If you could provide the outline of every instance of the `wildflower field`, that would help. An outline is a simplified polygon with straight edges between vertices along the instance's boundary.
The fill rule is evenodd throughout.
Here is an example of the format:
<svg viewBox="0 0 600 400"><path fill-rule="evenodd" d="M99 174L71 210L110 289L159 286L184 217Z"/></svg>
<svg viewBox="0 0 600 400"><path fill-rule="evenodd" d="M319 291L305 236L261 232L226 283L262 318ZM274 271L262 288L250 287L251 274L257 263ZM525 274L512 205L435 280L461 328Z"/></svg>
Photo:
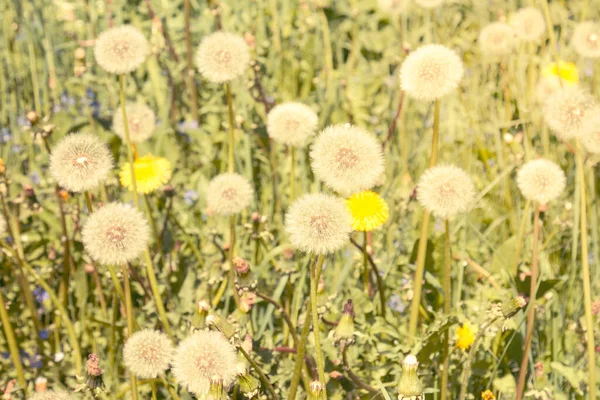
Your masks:
<svg viewBox="0 0 600 400"><path fill-rule="evenodd" d="M0 397L5 400L128 399L167 399L592 400L599 399L600 289L600 1L586 0L0 0L0 66Z"/></svg>

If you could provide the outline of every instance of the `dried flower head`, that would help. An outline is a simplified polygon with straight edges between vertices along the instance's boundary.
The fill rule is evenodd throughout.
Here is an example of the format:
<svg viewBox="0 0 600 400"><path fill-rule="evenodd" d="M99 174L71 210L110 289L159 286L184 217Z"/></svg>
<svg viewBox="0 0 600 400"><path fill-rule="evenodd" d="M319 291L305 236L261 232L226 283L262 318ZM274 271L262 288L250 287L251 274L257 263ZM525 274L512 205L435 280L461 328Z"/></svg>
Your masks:
<svg viewBox="0 0 600 400"><path fill-rule="evenodd" d="M143 215L136 209L128 205L114 202L107 204L90 215L83 227L82 236L85 249L92 258L103 265L119 265L137 258L146 247L149 240L149 226Z"/></svg>
<svg viewBox="0 0 600 400"><path fill-rule="evenodd" d="M529 200L535 201L541 204L545 204L559 197L566 185L566 178L562 169L552 161L544 159L535 159L523 165L517 174L517 184L523 196Z"/></svg>
<svg viewBox="0 0 600 400"><path fill-rule="evenodd" d="M240 36L232 33L224 32L216 32L205 37L199 45L196 56L196 63L200 72L205 78L211 82L216 83L228 82L243 74L249 66L250 60L250 53L249 48L245 40Z"/></svg>
<svg viewBox="0 0 600 400"><path fill-rule="evenodd" d="M570 88L559 89L548 98L544 104L543 111L544 120L558 137L565 140L571 139L580 135L583 122L589 112L594 108L596 104L592 95L585 91L577 87L568 87Z"/></svg>
<svg viewBox="0 0 600 400"><path fill-rule="evenodd" d="M113 162L112 157L106 145L95 135L84 133L68 135L59 141L55 147L50 158L50 172L54 180L62 187L73 192L82 192L96 188L99 184L105 181L113 166Z"/></svg>
<svg viewBox="0 0 600 400"><path fill-rule="evenodd" d="M143 379L151 379L163 374L169 368L169 364L173 356L174 348L172 343L168 336L161 332L148 329L136 332L129 338L125 344L123 351L123 358L125 366L137 377Z"/></svg>
<svg viewBox="0 0 600 400"><path fill-rule="evenodd" d="M220 379L227 388L237 376L237 357L235 349L221 333L212 331L198 331L182 341L177 348L172 363L172 372L177 382L187 390L198 395L208 394L210 388L211 378Z"/></svg>
<svg viewBox="0 0 600 400"><path fill-rule="evenodd" d="M425 8L433 8L437 7L441 5L446 1L444 0L415 0L415 3L419 6Z"/></svg>
<svg viewBox="0 0 600 400"><path fill-rule="evenodd" d="M512 24L518 37L523 41L532 42L540 40L546 29L545 19L540 10L534 7L525 7L518 10L513 17Z"/></svg>
<svg viewBox="0 0 600 400"><path fill-rule="evenodd" d="M474 342L476 333L472 326L469 322L466 322L460 326L456 330L456 347L463 350L467 350Z"/></svg>
<svg viewBox="0 0 600 400"><path fill-rule="evenodd" d="M58 389L56 390L50 390L33 394L34 395L28 399L32 400L69 400L73 398L70 393L63 390Z"/></svg>
<svg viewBox="0 0 600 400"><path fill-rule="evenodd" d="M398 388L398 393L401 397L398 398L419 398L423 396L423 389L417 373L419 364L416 357L413 355L407 355L402 364L402 373Z"/></svg>
<svg viewBox="0 0 600 400"><path fill-rule="evenodd" d="M129 132L129 138L132 143L141 143L151 137L156 127L155 120L155 114L149 107L141 103L127 103L125 108L127 116ZM121 107L120 107L114 112L113 119L113 130L122 140L126 139L124 122Z"/></svg>
<svg viewBox="0 0 600 400"><path fill-rule="evenodd" d="M504 56L510 54L514 49L516 42L516 32L514 28L506 23L498 22L490 23L482 29L479 35L478 40L479 46L483 54L491 56Z"/></svg>
<svg viewBox="0 0 600 400"><path fill-rule="evenodd" d="M452 165L438 166L428 169L419 180L417 193L420 204L437 217L447 219L461 213L468 212L473 206L476 194L475 187L470 177L461 169Z"/></svg>
<svg viewBox="0 0 600 400"><path fill-rule="evenodd" d="M252 187L247 179L235 173L226 173L219 175L212 179L208 186L206 195L208 206L215 213L219 215L227 216L239 213L244 209L250 205L254 192Z"/></svg>
<svg viewBox="0 0 600 400"><path fill-rule="evenodd" d="M600 23L589 21L577 24L574 31L572 41L577 52L580 55L587 58L600 58Z"/></svg>
<svg viewBox="0 0 600 400"><path fill-rule="evenodd" d="M267 130L270 137L277 142L291 146L304 146L316 133L318 125L318 118L316 113L309 107L301 103L293 102L289 102L275 106L269 113L267 119Z"/></svg>
<svg viewBox="0 0 600 400"><path fill-rule="evenodd" d="M389 209L387 204L383 198L376 193L371 191L363 191L352 195L346 202L352 216L352 228L356 231L371 231L379 227L385 223L389 216Z"/></svg>
<svg viewBox="0 0 600 400"><path fill-rule="evenodd" d="M146 155L138 158L134 161L134 171L136 182L137 192L141 194L147 194L152 192L164 185L170 180L172 172L170 163L167 159L160 157L156 157L151 154ZM133 186L131 178L131 170L129 162L123 164L119 173L121 185L128 188L132 192Z"/></svg>
<svg viewBox="0 0 600 400"><path fill-rule="evenodd" d="M118 27L112 28L100 34L96 40L94 51L95 57L100 67L110 73L119 74L124 74L129 73L135 70L143 63L150 53L150 48L148 42L142 33L135 27L128 25L123 25Z"/></svg>
<svg viewBox="0 0 600 400"><path fill-rule="evenodd" d="M312 169L316 177L332 189L343 195L349 195L359 191L370 189L377 183L384 170L384 160L381 145L375 137L361 128L349 124L329 126L321 132L312 145L310 155Z"/></svg>
<svg viewBox="0 0 600 400"><path fill-rule="evenodd" d="M464 74L464 68L462 60L456 52L449 48L442 45L434 44L420 47L409 55L402 64L400 71L400 80L401 88L411 97L421 100L432 101L440 98L448 94L457 88Z"/></svg>
<svg viewBox="0 0 600 400"><path fill-rule="evenodd" d="M378 7L384 12L389 13L393 15L397 15L401 14L406 11L406 10L410 4L410 0L378 0Z"/></svg>
<svg viewBox="0 0 600 400"><path fill-rule="evenodd" d="M587 151L594 154L600 154L600 107L594 107L587 115L582 124L581 133L581 142Z"/></svg>
<svg viewBox="0 0 600 400"><path fill-rule="evenodd" d="M328 254L336 251L346 244L352 229L351 224L351 216L343 200L334 196L318 193L320 194L307 194L298 199L289 207L285 220L285 228L293 246L302 251L317 254Z"/></svg>

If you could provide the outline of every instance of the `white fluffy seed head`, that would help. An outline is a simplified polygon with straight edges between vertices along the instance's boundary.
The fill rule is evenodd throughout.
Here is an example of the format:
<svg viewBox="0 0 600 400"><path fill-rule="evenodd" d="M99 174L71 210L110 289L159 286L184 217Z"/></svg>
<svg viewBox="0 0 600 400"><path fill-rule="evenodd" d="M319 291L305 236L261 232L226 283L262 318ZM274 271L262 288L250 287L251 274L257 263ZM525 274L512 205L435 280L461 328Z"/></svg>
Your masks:
<svg viewBox="0 0 600 400"><path fill-rule="evenodd" d="M123 351L123 358L125 366L137 377L143 379L153 379L162 374L168 369L174 353L174 347L168 336L161 332L148 329L136 332L126 341Z"/></svg>
<svg viewBox="0 0 600 400"><path fill-rule="evenodd" d="M228 82L240 76L247 70L250 63L250 51L248 46L243 37L232 33L224 32L217 32L205 37L199 45L196 55L196 64L201 74L210 82L217 83Z"/></svg>
<svg viewBox="0 0 600 400"><path fill-rule="evenodd" d="M567 140L571 139L580 135L583 122L589 113L596 105L595 101L592 95L578 87L568 87L554 92L545 102L543 108L543 112L544 120L556 135L560 138Z"/></svg>
<svg viewBox="0 0 600 400"><path fill-rule="evenodd" d="M127 116L129 131L129 137L132 143L141 143L151 137L156 127L154 112L147 106L141 103L127 103L125 107ZM125 133L125 126L121 107L120 105L113 115L113 130L122 140L126 140Z"/></svg>
<svg viewBox="0 0 600 400"><path fill-rule="evenodd" d="M545 204L559 197L566 185L566 178L564 172L558 165L551 161L546 159L537 159L528 162L521 167L517 174L517 184L523 196L529 200L535 201L541 204Z"/></svg>
<svg viewBox="0 0 600 400"><path fill-rule="evenodd" d="M351 215L344 201L340 197L318 193L316 194L306 194L295 201L289 208L285 218L285 229L293 246L303 252L317 254L330 254L342 248L347 242L352 229L352 222Z"/></svg>
<svg viewBox="0 0 600 400"><path fill-rule="evenodd" d="M378 7L384 12L394 15L399 15L406 11L406 10L410 4L410 0L378 0Z"/></svg>
<svg viewBox="0 0 600 400"><path fill-rule="evenodd" d="M318 118L316 113L309 107L301 103L293 102L289 102L275 106L269 113L267 117L267 130L270 137L277 142L287 145L296 147L305 146L310 139L315 135L318 125Z"/></svg>
<svg viewBox="0 0 600 400"><path fill-rule="evenodd" d="M433 8L437 7L441 5L446 1L444 0L415 0L415 3L421 7L426 8Z"/></svg>
<svg viewBox="0 0 600 400"><path fill-rule="evenodd" d="M546 25L544 17L541 11L534 7L525 7L518 10L513 17L512 21L512 25L514 28L518 38L524 41L533 42L540 40L546 31Z"/></svg>
<svg viewBox="0 0 600 400"><path fill-rule="evenodd" d="M364 190L372 188L379 180L384 170L384 158L379 141L368 132L354 125L346 124L329 126L320 133L312 145L310 153L311 166L315 176L333 190L345 196Z"/></svg>
<svg viewBox="0 0 600 400"><path fill-rule="evenodd" d="M53 179L62 187L73 192L81 192L93 189L105 181L113 166L113 159L106 145L95 135L84 133L71 134L61 139L56 145L50 157L50 173Z"/></svg>
<svg viewBox="0 0 600 400"><path fill-rule="evenodd" d="M208 184L206 195L208 207L215 213L219 215L227 216L239 213L244 209L249 206L252 200L254 193L253 189L247 179L236 173L225 173L217 176Z"/></svg>
<svg viewBox="0 0 600 400"><path fill-rule="evenodd" d="M499 22L495 22L489 24L482 29L478 37L478 41L481 52L485 55L496 57L505 56L511 53L515 47L516 41L516 33L514 28L506 23Z"/></svg>
<svg viewBox="0 0 600 400"><path fill-rule="evenodd" d="M600 105L592 109L587 115L582 124L581 135L580 134L582 144L588 152L595 154L600 154Z"/></svg>
<svg viewBox="0 0 600 400"><path fill-rule="evenodd" d="M147 246L149 239L149 226L143 215L132 206L120 203L109 203L91 214L83 226L82 237L85 249L93 259L103 265L121 265L126 262L136 260Z"/></svg>
<svg viewBox="0 0 600 400"><path fill-rule="evenodd" d="M100 67L110 73L119 74L124 74L129 73L135 70L143 63L150 53L150 48L148 42L142 33L135 27L128 25L122 25L103 32L97 38L94 50L95 57Z"/></svg>
<svg viewBox="0 0 600 400"><path fill-rule="evenodd" d="M587 58L600 58L600 23L589 21L577 24L574 31L572 42L578 54Z"/></svg>
<svg viewBox="0 0 600 400"><path fill-rule="evenodd" d="M32 400L70 400L73 398L70 393L63 390L46 390L48 391L34 393L29 399Z"/></svg>
<svg viewBox="0 0 600 400"><path fill-rule="evenodd" d="M457 88L464 74L464 66L462 60L456 52L445 46L436 44L431 44L419 48L415 51L409 54L402 64L400 71L400 80L401 88L410 96L419 100L432 101L448 94Z"/></svg>
<svg viewBox="0 0 600 400"><path fill-rule="evenodd" d="M211 379L223 380L223 387L229 386L237 376L237 356L234 348L221 333L213 331L197 331L180 343L175 352L172 362L172 372L177 382L187 390L199 396L209 393Z"/></svg>
<svg viewBox="0 0 600 400"><path fill-rule="evenodd" d="M438 166L428 169L418 181L417 196L420 204L434 215L442 219L448 219L458 214L470 211L473 207L476 194L476 190L473 182L466 172L456 166L450 165Z"/></svg>

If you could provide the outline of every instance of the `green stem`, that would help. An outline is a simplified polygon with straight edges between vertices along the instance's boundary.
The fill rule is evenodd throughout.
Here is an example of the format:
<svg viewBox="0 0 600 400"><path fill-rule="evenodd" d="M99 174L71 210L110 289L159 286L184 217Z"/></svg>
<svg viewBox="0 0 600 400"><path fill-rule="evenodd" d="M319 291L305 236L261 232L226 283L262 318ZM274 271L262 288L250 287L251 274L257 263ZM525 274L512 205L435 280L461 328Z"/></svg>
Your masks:
<svg viewBox="0 0 600 400"><path fill-rule="evenodd" d="M156 247L159 252L162 248L162 240L154 217L152 211L152 207L148 195L143 195L143 197L147 218L150 223L151 229L156 242Z"/></svg>
<svg viewBox="0 0 600 400"><path fill-rule="evenodd" d="M198 98L198 94L195 86L194 77L193 52L191 31L190 26L191 7L190 0L184 0L184 19L186 51L187 76L186 83L187 89L186 89L190 96L190 105L192 117L194 121L199 122Z"/></svg>
<svg viewBox="0 0 600 400"><path fill-rule="evenodd" d="M527 317L527 325L525 341L517 386L516 400L521 400L525 389L525 380L528 369L529 354L533 337L535 318L535 305L537 285L537 280L539 272L538 261L540 226L540 207L536 202L534 210L533 245L533 250L531 268L530 291L530 296Z"/></svg>
<svg viewBox="0 0 600 400"><path fill-rule="evenodd" d="M430 215L428 211L424 209L422 217L420 234L417 255L415 277L413 283L413 298L411 304L409 327L409 340L414 341L416 336L421 296L423 275L424 275L426 252L427 248L428 230ZM440 105L439 100L435 100L434 105L434 118L432 144L429 166L431 168L436 165L438 156L439 128L440 118Z"/></svg>
<svg viewBox="0 0 600 400"><path fill-rule="evenodd" d="M161 376L161 381L162 381L164 386L166 387L170 394L172 399L176 400L180 400L180 398L177 393L173 388L171 384L168 382L164 376Z"/></svg>
<svg viewBox="0 0 600 400"><path fill-rule="evenodd" d="M368 244L367 231L364 231L363 234L364 241L363 246L363 285L365 293L368 297L369 294L370 278L370 269L368 263L368 257L369 255L367 250Z"/></svg>
<svg viewBox="0 0 600 400"><path fill-rule="evenodd" d="M543 10L546 22L546 25L552 49L551 50L555 61L557 74L560 85L563 86L563 84L560 72L560 63L559 65L560 58L558 52L558 48L555 35L554 34L554 26L551 17L548 2L548 0L540 0Z"/></svg>
<svg viewBox="0 0 600 400"><path fill-rule="evenodd" d="M295 197L295 148L292 146L290 146L290 159L291 157L290 164L290 195L289 204L290 204L294 201Z"/></svg>
<svg viewBox="0 0 600 400"><path fill-rule="evenodd" d="M586 336L588 359L588 382L589 398L592 399L596 398L596 372L594 328L594 320L592 312L590 268L588 254L589 254L588 243L587 218L587 207L585 177L582 150L579 140L577 139L576 159L577 165L577 171L580 189L580 219L581 241L581 269L584 293L584 298L585 318L587 327L586 332Z"/></svg>
<svg viewBox="0 0 600 400"><path fill-rule="evenodd" d="M144 250L144 257L146 266L146 270L154 299L157 309L159 317L163 325L165 331L170 338L173 339L173 335L171 330L169 321L164 306L158 286L156 275L153 265L152 259L148 249Z"/></svg>
<svg viewBox="0 0 600 400"><path fill-rule="evenodd" d="M27 383L24 376L24 372L20 357L19 350L12 326L8 315L2 293L0 291L0 318L9 348L10 354L14 367L16 370L17 379L19 384L22 388L26 396L27 394Z"/></svg>
<svg viewBox="0 0 600 400"><path fill-rule="evenodd" d="M235 169L234 149L235 142L234 129L234 118L231 92L230 83L226 83L225 86L226 86L227 100L229 120L229 137L228 160L228 173L234 173Z"/></svg>
<svg viewBox="0 0 600 400"><path fill-rule="evenodd" d="M235 304L239 307L240 302L239 295L235 286L235 271L233 262L235 245L236 238L235 227L235 215L231 215L229 218L230 228L230 247L228 252L229 272L229 278Z"/></svg>
<svg viewBox="0 0 600 400"><path fill-rule="evenodd" d="M451 256L450 239L449 220L446 218L445 225L445 256L443 280L444 290L444 312L445 316L449 315L451 311L451 302L452 304L451 295ZM441 383L441 389L440 400L446 400L448 393L449 343L449 332L447 329L444 334L443 355L443 367Z"/></svg>
<svg viewBox="0 0 600 400"><path fill-rule="evenodd" d="M134 331L134 320L132 300L131 292L131 288L129 278L129 273L127 263L122 263L122 271L126 305L127 321L127 337L131 337ZM137 380L134 374L130 372L130 381L132 397L133 400L138 400Z"/></svg>
<svg viewBox="0 0 600 400"><path fill-rule="evenodd" d="M291 381L290 388L288 396L288 400L295 400L300 379L302 374L302 370L304 363L304 358L308 336L310 332L311 322L311 311L309 306L306 313L305 320L301 334L300 340L297 347L297 352L293 376Z"/></svg>
<svg viewBox="0 0 600 400"><path fill-rule="evenodd" d="M139 208L139 201L138 197L136 177L135 172L133 150L129 132L129 122L127 117L125 92L124 85L125 87L124 81L125 77L122 73L119 77L120 96L121 110L122 112L126 146L127 150L127 157L130 168L131 179L133 196L133 201L136 208Z"/></svg>
<svg viewBox="0 0 600 400"><path fill-rule="evenodd" d="M272 399L276 399L275 390L262 370L249 354L244 350L242 346L236 346L237 348L251 365L258 374L261 381L264 384Z"/></svg>
<svg viewBox="0 0 600 400"><path fill-rule="evenodd" d="M84 191L84 194L86 203L88 210L89 214L93 212L93 204L91 198L91 197L88 191Z"/></svg>
<svg viewBox="0 0 600 400"><path fill-rule="evenodd" d="M315 353L317 364L318 376L321 383L325 384L324 361L321 347L319 323L319 316L317 310L317 299L318 273L321 269L324 261L325 255L320 254L311 269L310 282L310 299L313 331L315 343Z"/></svg>
<svg viewBox="0 0 600 400"><path fill-rule="evenodd" d="M524 211L521 220L515 243L516 248L515 255L515 259L513 265L512 274L514 278L517 275L520 258L522 247L522 240L524 235L525 229L525 225L529 214L529 210L532 203L528 200L526 203Z"/></svg>

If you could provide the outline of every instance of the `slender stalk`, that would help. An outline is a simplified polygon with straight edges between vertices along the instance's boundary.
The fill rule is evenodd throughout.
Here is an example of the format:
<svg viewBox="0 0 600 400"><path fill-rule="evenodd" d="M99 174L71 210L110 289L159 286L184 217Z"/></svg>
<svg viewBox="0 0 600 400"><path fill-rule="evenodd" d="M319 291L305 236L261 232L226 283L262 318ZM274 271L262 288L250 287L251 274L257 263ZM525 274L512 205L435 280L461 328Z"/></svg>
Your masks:
<svg viewBox="0 0 600 400"><path fill-rule="evenodd" d="M324 261L325 256L321 254L322 255L318 255L317 261L313 264L313 268L311 268L310 283L310 299L312 319L313 331L315 343L315 352L319 381L325 384L324 361L321 347L319 323L319 318L317 310L317 299L318 273L321 269Z"/></svg>
<svg viewBox="0 0 600 400"><path fill-rule="evenodd" d="M450 314L451 310L451 261L450 235L449 224L449 220L446 218L445 225L445 256L443 280L444 290L444 313L446 316ZM443 355L443 367L441 383L441 387L440 400L446 400L448 393L449 343L449 332L447 329L444 334Z"/></svg>
<svg viewBox="0 0 600 400"><path fill-rule="evenodd" d="M386 315L385 287L383 280L375 263L372 256L367 252L368 261L372 269L375 276L378 287L381 309L381 316L385 317ZM354 239L350 238L351 243L358 249L363 253L363 249Z"/></svg>
<svg viewBox="0 0 600 400"><path fill-rule="evenodd" d="M370 278L370 272L368 262L368 257L369 255L367 251L368 244L367 231L364 231L363 234L364 234L363 251L363 284L365 293L369 296Z"/></svg>
<svg viewBox="0 0 600 400"><path fill-rule="evenodd" d="M526 221L529 215L530 205L531 207L531 201L527 200L525 207L518 231L515 246L516 246L515 257L512 270L513 278L518 273L518 269L522 247L522 240L524 235L525 229Z"/></svg>
<svg viewBox="0 0 600 400"><path fill-rule="evenodd" d="M290 204L294 201L295 195L295 148L292 146L290 146L290 193L289 204Z"/></svg>
<svg viewBox="0 0 600 400"><path fill-rule="evenodd" d="M158 286L156 275L150 253L147 248L144 253L144 257L146 266L146 270L154 299L157 309L159 317L163 325L165 331L173 340L173 335L171 330L170 325L162 299Z"/></svg>
<svg viewBox="0 0 600 400"><path fill-rule="evenodd" d="M234 118L231 92L230 83L226 83L225 86L226 86L227 100L229 120L229 137L228 160L228 172L232 174L235 170L234 147L235 142L234 129Z"/></svg>
<svg viewBox="0 0 600 400"><path fill-rule="evenodd" d="M180 398L177 393L173 388L171 384L168 382L164 376L160 376L161 380L164 386L166 387L170 394L172 399L176 400L180 400Z"/></svg>
<svg viewBox="0 0 600 400"><path fill-rule="evenodd" d="M93 205L90 194L88 191L85 191L84 194L86 203L88 210L89 214L93 212Z"/></svg>
<svg viewBox="0 0 600 400"><path fill-rule="evenodd" d="M537 202L534 207L533 247L533 251L531 267L530 294L529 304L527 318L527 325L525 341L517 386L516 400L522 400L525 387L525 380L528 369L529 354L533 337L535 318L535 305L537 285L537 280L539 272L539 258L538 254L539 250L540 222L540 208Z"/></svg>
<svg viewBox="0 0 600 400"><path fill-rule="evenodd" d="M258 374L261 381L264 384L272 399L276 399L277 398L273 387L264 373L260 367L252 358L243 348L242 346L236 346L237 348L251 365Z"/></svg>
<svg viewBox="0 0 600 400"><path fill-rule="evenodd" d="M158 230L157 224L152 212L152 208L149 197L147 195L143 195L144 204L147 218L150 224L151 230L156 242L157 251L160 251L162 248L162 240L159 229Z"/></svg>
<svg viewBox="0 0 600 400"><path fill-rule="evenodd" d="M23 367L20 356L19 350L12 325L9 318L3 296L0 290L0 318L9 349L14 368L15 368L18 382L23 390L25 395L27 395L27 383L25 379Z"/></svg>
<svg viewBox="0 0 600 400"><path fill-rule="evenodd" d="M352 370L349 364L347 354L347 348L343 346L342 353L342 357L344 369L348 376L355 386L368 392L372 395L379 393L379 390L371 386L360 379Z"/></svg>
<svg viewBox="0 0 600 400"><path fill-rule="evenodd" d="M288 313L284 307L278 302L272 298L257 291L256 293L257 297L261 298L276 307L276 308L281 314L285 321L288 326L290 334L291 334L294 348L297 349L299 344L299 340L296 331L296 329Z"/></svg>
<svg viewBox="0 0 600 400"><path fill-rule="evenodd" d="M184 19L186 51L187 74L186 79L187 92L190 94L190 105L192 117L194 121L199 121L198 102L198 94L196 90L194 78L193 53L190 24L191 8L190 0L184 0Z"/></svg>
<svg viewBox="0 0 600 400"><path fill-rule="evenodd" d="M121 108L124 124L125 139L127 150L127 156L128 162L130 166L130 170L132 186L133 199L135 207L139 209L139 202L137 189L137 185L135 173L134 162L133 149L129 133L129 126L126 109L126 102L124 86L124 81L125 77L122 73L119 77L120 97Z"/></svg>
<svg viewBox="0 0 600 400"><path fill-rule="evenodd" d="M560 72L560 63L559 65L560 58L558 52L558 48L555 35L554 34L554 26L551 17L548 2L548 0L540 0L543 10L546 22L546 25L550 41L551 49L555 62L556 66L557 74L561 88L563 84Z"/></svg>
<svg viewBox="0 0 600 400"><path fill-rule="evenodd" d="M587 211L585 176L582 151L581 144L577 138L577 150L576 155L577 171L580 189L580 213L581 247L581 268L584 296L585 319L587 327L586 332L586 336L588 359L588 384L589 398L592 399L596 398L596 365L595 354L594 321L592 312L590 267L588 255L589 251L588 246Z"/></svg>
<svg viewBox="0 0 600 400"><path fill-rule="evenodd" d="M156 383L155 381L151 381L150 386L151 384L151 390L152 400L157 400L157 392Z"/></svg>
<svg viewBox="0 0 600 400"><path fill-rule="evenodd" d="M415 277L413 283L413 298L411 304L409 327L409 340L413 341L416 336L422 288L422 281L424 273L426 252L427 248L428 230L430 215L428 211L424 210L422 215L421 228L417 255ZM430 168L437 164L438 151L440 114L440 107L439 100L435 100L434 105L434 118L433 129L432 146L429 165Z"/></svg>
<svg viewBox="0 0 600 400"><path fill-rule="evenodd" d="M299 383L301 378L304 358L308 336L310 332L311 320L311 311L309 306L306 315L305 320L301 334L300 340L297 347L297 352L293 375L292 378L288 395L288 400L295 400Z"/></svg>
<svg viewBox="0 0 600 400"><path fill-rule="evenodd" d="M230 247L228 252L229 272L229 278L233 296L236 306L239 306L240 302L239 295L235 286L235 272L233 263L235 244L236 239L235 226L235 215L231 215L229 218L230 228Z"/></svg>
<svg viewBox="0 0 600 400"><path fill-rule="evenodd" d="M134 331L134 320L132 300L131 292L131 288L129 278L129 273L127 263L122 263L122 270L123 280L125 295L127 319L127 337L131 337ZM132 397L133 400L138 400L137 380L134 374L130 372L130 381Z"/></svg>

